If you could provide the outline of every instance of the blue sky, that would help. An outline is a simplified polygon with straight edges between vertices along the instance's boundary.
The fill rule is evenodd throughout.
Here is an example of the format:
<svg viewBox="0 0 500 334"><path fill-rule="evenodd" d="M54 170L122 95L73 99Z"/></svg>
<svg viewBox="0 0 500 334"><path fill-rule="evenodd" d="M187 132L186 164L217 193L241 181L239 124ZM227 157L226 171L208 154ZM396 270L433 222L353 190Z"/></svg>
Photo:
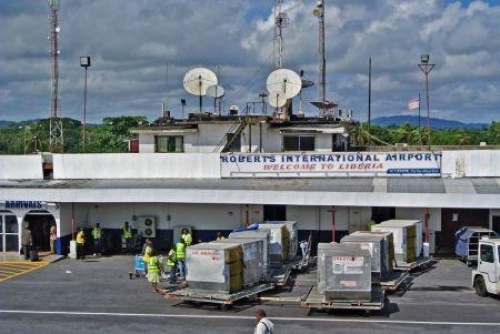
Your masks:
<svg viewBox="0 0 500 334"><path fill-rule="evenodd" d="M225 114L233 104L243 110L247 105L260 100L258 95L266 90L266 78L275 68L276 59L273 18L275 0L193 0L189 1L157 0L128 1L118 0L60 0L60 93L62 117L82 119L84 70L79 66L79 56L92 56L92 65L88 71L88 91L87 118L88 122L99 122L105 117L128 115L144 115L151 121L161 116L161 103L167 103L172 115L178 119L198 110L198 98L183 90L182 80L186 72L197 67L205 67L215 72L226 92L221 104ZM372 58L372 117L408 114L405 102L419 94L425 96L425 79L417 66L423 53L430 54L431 60L436 65L430 75L431 116L467 122L488 122L500 120L500 1L400 0L325 0L327 99L338 103L341 109L352 109L355 119L366 120L368 105L368 62ZM49 117L50 69L48 7L46 0L0 1L0 120L23 120ZM289 25L283 29L283 67L297 72L304 71L304 77L316 83L302 92L302 110L310 116L319 112L307 102L317 100L321 94L319 86L318 19L312 15L316 0L282 0L281 10L289 17ZM202 111L212 111L213 101L205 96ZM188 100L182 115L181 99ZM295 97L294 105L298 110L299 100Z"/></svg>

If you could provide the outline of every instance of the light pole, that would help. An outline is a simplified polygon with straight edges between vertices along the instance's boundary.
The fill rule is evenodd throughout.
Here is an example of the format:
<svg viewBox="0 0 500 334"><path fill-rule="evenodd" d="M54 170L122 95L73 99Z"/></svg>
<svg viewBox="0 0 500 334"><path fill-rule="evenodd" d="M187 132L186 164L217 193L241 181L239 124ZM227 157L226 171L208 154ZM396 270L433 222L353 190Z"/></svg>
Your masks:
<svg viewBox="0 0 500 334"><path fill-rule="evenodd" d="M87 93L87 75L88 69L91 65L91 61L90 57L86 56L82 57L80 57L80 66L84 68L85 69L84 74L85 72L84 83L84 87L83 108L83 113L82 132L82 150L85 151L86 137L86 115Z"/></svg>
<svg viewBox="0 0 500 334"><path fill-rule="evenodd" d="M425 75L426 89L426 93L427 115L427 120L428 142L428 149L431 150L431 137L430 114L429 91L429 74L432 70L434 68L435 64L433 64L429 63L430 58L428 54L422 54L421 57L421 63L419 64L418 65L420 69L424 74Z"/></svg>

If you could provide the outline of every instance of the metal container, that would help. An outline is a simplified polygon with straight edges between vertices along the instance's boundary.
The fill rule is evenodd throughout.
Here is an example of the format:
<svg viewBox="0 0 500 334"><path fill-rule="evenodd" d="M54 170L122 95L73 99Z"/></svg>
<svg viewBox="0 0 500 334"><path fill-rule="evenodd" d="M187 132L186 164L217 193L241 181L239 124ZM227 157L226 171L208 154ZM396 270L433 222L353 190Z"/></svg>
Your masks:
<svg viewBox="0 0 500 334"><path fill-rule="evenodd" d="M262 264L261 281L268 281L270 276L269 248L270 246L270 231L262 230L251 230L249 231L233 232L228 235L228 240L249 239L256 239L262 241Z"/></svg>
<svg viewBox="0 0 500 334"><path fill-rule="evenodd" d="M348 243L340 244L336 243L326 244L318 244L318 293L324 295L327 302L335 301L344 302L367 302L371 301L371 259L370 252L366 249L362 249L359 244L352 244Z"/></svg>
<svg viewBox="0 0 500 334"><path fill-rule="evenodd" d="M298 250L299 241L298 240L298 225L296 221L267 221L264 223L269 224L286 224L286 226L290 235L290 247L289 258L293 258L297 256Z"/></svg>
<svg viewBox="0 0 500 334"><path fill-rule="evenodd" d="M275 224L259 224L259 230L268 230L270 234L269 260L272 267L280 267L288 260L290 252L290 236L287 225L283 223L277 223Z"/></svg>
<svg viewBox="0 0 500 334"><path fill-rule="evenodd" d="M263 247L264 243L263 240L255 239L244 239L242 238L236 239L227 239L216 241L210 242L213 243L236 244L242 246L243 254L243 287L250 287L258 284L259 283L264 269L263 264Z"/></svg>
<svg viewBox="0 0 500 334"><path fill-rule="evenodd" d="M422 226L421 221L415 220L389 220L371 226L371 230L377 232L392 232L393 234L394 247L395 257L397 261L410 263L415 261L420 255L422 251Z"/></svg>
<svg viewBox="0 0 500 334"><path fill-rule="evenodd" d="M243 250L241 244L207 243L199 243L186 248L187 277L186 278L187 284L191 289L219 293L234 293L240 291L243 285Z"/></svg>
<svg viewBox="0 0 500 334"><path fill-rule="evenodd" d="M389 255L389 242L384 232L374 232L358 231L344 237L339 241L342 243L352 243L359 244L361 248L369 250L371 255L371 273L382 277L388 277L392 272L392 268Z"/></svg>

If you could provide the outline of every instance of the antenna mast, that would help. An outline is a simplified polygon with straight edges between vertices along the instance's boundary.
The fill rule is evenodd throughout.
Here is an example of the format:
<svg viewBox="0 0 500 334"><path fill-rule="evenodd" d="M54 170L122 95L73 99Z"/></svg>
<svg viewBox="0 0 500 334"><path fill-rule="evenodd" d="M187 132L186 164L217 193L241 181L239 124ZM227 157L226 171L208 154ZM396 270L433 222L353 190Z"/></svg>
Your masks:
<svg viewBox="0 0 500 334"><path fill-rule="evenodd" d="M63 152L63 134L62 121L60 115L59 81L59 67L58 62L60 50L59 49L59 35L60 29L58 20L59 0L48 0L50 12L49 14L50 32L49 38L51 45L52 68L51 73L51 98L50 105L51 109L50 116L50 128L49 151L52 152Z"/></svg>
<svg viewBox="0 0 500 334"><path fill-rule="evenodd" d="M282 12L281 9L282 0L276 0L276 4L274 8L275 27L274 32L274 53L276 64L275 63L276 69L281 69L282 67L283 46L283 42L282 29L288 26L289 22L289 19L286 13Z"/></svg>
<svg viewBox="0 0 500 334"><path fill-rule="evenodd" d="M319 19L319 42L320 64L320 76L319 80L320 88L320 101L326 101L326 68L325 45L325 36L324 13L324 0L318 0L315 8L312 13Z"/></svg>

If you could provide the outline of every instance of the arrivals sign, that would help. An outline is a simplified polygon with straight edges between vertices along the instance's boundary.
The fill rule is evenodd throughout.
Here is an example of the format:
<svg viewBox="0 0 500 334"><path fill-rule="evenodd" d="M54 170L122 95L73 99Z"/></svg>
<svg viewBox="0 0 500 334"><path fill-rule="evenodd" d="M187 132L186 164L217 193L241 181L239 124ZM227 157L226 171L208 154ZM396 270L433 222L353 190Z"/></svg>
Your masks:
<svg viewBox="0 0 500 334"><path fill-rule="evenodd" d="M374 176L429 176L440 177L441 169L441 152L422 152L358 152L354 153L346 152L319 153L315 152L301 153L275 153L271 154L261 153L229 153L220 155L221 177L226 178L241 178L260 177L264 178L275 177L350 177L357 176L361 177Z"/></svg>

